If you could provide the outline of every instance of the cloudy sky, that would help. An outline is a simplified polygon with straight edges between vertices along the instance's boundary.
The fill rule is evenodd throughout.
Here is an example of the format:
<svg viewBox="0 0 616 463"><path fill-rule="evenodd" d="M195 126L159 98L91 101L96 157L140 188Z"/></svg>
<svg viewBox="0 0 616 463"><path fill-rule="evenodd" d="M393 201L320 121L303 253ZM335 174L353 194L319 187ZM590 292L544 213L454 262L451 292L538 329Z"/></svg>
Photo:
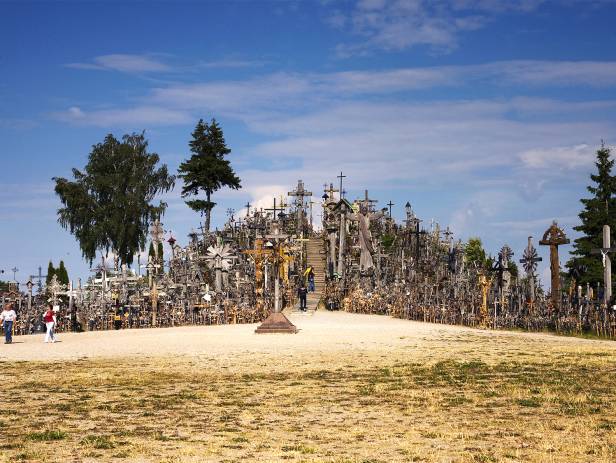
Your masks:
<svg viewBox="0 0 616 463"><path fill-rule="evenodd" d="M224 222L226 208L241 209L247 200L265 205L301 179L320 198L324 183L334 182L342 170L349 199L361 196L365 187L381 206L393 200L395 217L401 218L407 200L428 225L431 219L450 226L460 239L479 235L492 254L507 242L520 257L528 235L538 238L555 218L571 237L599 143L616 144L616 3L609 0L306 0L302 1L150 2L0 2L0 269L20 268L17 277L22 282L41 265L64 258L72 278L89 275L73 237L58 226L51 176L69 176L71 167L83 168L92 145L109 133L116 135L145 130L150 146L173 171L188 154L189 136L199 118L219 119L232 152L230 159L243 181L242 190L216 194L215 225ZM199 218L182 202L177 185L163 223L182 243Z"/></svg>

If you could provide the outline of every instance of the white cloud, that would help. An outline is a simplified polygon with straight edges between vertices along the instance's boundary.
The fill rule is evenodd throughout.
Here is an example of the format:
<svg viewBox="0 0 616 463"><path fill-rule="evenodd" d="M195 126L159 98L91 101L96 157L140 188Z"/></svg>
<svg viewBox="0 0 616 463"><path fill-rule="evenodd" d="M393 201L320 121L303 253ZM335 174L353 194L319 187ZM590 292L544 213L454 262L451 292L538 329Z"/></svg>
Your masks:
<svg viewBox="0 0 616 463"><path fill-rule="evenodd" d="M187 123L193 120L189 113L183 111L151 106L142 106L126 109L106 109L87 111L83 111L80 107L73 106L64 111L53 113L52 117L62 121L78 125L82 125L104 127L129 127L135 129L140 129L152 126L163 126Z"/></svg>
<svg viewBox="0 0 616 463"><path fill-rule="evenodd" d="M591 164L597 147L590 146L586 144L581 144L574 146L527 150L519 154L519 158L525 167L536 169L552 169L556 170L580 168Z"/></svg>
<svg viewBox="0 0 616 463"><path fill-rule="evenodd" d="M89 63L73 63L67 64L67 67L78 69L99 70L108 70L129 73L142 73L163 72L170 71L171 67L152 55L124 54L111 54L96 57Z"/></svg>
<svg viewBox="0 0 616 463"><path fill-rule="evenodd" d="M338 29L346 29L356 38L336 46L337 54L342 57L373 52L378 50L399 51L418 46L426 46L437 52L448 52L458 47L461 33L482 28L498 16L508 12L531 13L537 10L546 0L358 0L346 15L337 10L325 19L326 23ZM598 6L613 2L609 0L569 0L560 7L580 7Z"/></svg>
<svg viewBox="0 0 616 463"><path fill-rule="evenodd" d="M349 176L350 185L375 184L390 185L411 180L427 184L445 181L472 184L488 179L510 181L509 187L528 200L535 198L557 178L582 178L592 166L592 146L615 129L610 117L597 120L597 112L614 112L616 101L571 102L539 98L453 100L418 102L404 92L432 86L476 84L476 79L506 81L508 77L521 78L520 67L536 76L532 62L501 62L481 65L389 70L378 72L353 71L321 74L277 74L246 80L177 85L155 88L145 99L149 104L125 109L118 108L85 110L76 106L54 116L73 124L137 129L155 125L189 124L205 113L241 121L261 140L250 147L251 157L257 155L272 169L242 172L242 176L255 177L255 185L294 184L298 178L321 183L323 172L344 170ZM536 68L572 68L576 63L534 62ZM599 63L593 68L606 76L616 63ZM598 76L569 73L572 79L594 79ZM560 169L544 169L555 156Z"/></svg>

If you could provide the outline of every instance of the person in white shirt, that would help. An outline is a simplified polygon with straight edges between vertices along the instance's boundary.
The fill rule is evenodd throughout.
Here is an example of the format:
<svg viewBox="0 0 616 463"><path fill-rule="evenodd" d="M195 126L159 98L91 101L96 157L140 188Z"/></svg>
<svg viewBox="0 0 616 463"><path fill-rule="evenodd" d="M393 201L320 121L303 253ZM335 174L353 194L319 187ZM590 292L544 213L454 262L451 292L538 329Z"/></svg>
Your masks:
<svg viewBox="0 0 616 463"><path fill-rule="evenodd" d="M0 320L2 321L5 338L5 344L12 344L12 335L13 325L17 318L16 313L11 304L6 304L3 311L0 314Z"/></svg>

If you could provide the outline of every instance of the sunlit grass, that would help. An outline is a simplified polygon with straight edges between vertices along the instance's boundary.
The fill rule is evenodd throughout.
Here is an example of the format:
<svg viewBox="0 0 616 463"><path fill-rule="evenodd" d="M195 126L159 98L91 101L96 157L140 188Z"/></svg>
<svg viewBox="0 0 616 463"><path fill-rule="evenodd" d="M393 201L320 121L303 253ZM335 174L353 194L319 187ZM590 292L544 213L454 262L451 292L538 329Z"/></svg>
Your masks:
<svg viewBox="0 0 616 463"><path fill-rule="evenodd" d="M2 364L3 387L11 393L0 396L0 423L12 439L0 445L0 461L150 461L154 462L247 461L360 462L415 461L419 462L616 461L616 425L615 350L576 341L545 346L514 335L492 339L490 335L466 333L422 343L409 337L408 344L362 351L337 351L316 358L312 353L291 357L281 353L274 359L250 353L228 360L169 358L90 360L56 363L19 362Z"/></svg>

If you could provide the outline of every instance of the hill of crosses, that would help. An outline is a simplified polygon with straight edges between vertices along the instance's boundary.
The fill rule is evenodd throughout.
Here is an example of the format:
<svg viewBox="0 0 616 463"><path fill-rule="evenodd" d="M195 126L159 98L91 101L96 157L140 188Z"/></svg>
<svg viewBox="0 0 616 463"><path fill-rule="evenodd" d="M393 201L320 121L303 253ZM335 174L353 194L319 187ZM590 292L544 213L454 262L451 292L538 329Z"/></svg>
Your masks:
<svg viewBox="0 0 616 463"><path fill-rule="evenodd" d="M472 243L462 243L449 229L417 217L410 202L404 204L405 218L401 224L394 221L391 201L380 209L366 190L362 198L345 198L341 173L339 185L325 184L321 198L320 227L314 227L313 195L300 179L286 197L272 198L272 207L256 209L247 204L241 214L229 209L227 221L220 230L206 231L203 226L191 232L183 246L157 219L150 228L150 255L145 263L138 257L135 271L119 263L119 258L102 258L87 281L61 283L56 274L35 294L31 279L23 292L14 281L2 297L17 308L20 315L13 329L17 335L44 331L41 315L48 301L61 310L55 331L91 331L108 329L256 323L264 321L270 314L291 311L339 310L353 313L389 315L397 318L484 328L520 329L575 334L590 333L611 338L615 335L616 313L606 305L611 299L611 286L579 284L580 275L576 267L568 278L563 278L557 248L570 242L556 221L538 232L539 244L550 247L551 291L543 290L536 272L540 258L530 236L526 248L514 251L505 243L494 259L475 255ZM610 238L607 226L604 247L597 249L596 261L609 260ZM307 290L305 305L300 299L302 285ZM279 329L294 332L292 325ZM517 260L524 271L518 271Z"/></svg>

